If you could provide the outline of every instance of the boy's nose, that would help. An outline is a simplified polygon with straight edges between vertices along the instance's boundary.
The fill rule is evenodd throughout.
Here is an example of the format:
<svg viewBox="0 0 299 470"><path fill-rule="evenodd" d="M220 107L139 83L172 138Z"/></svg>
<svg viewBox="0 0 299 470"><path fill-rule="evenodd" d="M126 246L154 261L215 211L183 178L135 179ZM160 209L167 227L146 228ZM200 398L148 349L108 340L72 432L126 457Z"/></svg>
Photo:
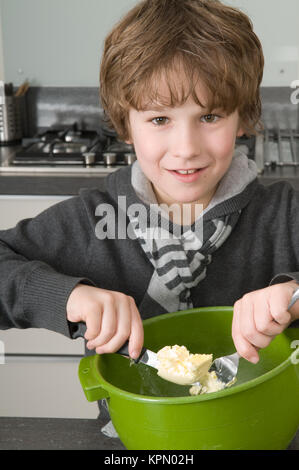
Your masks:
<svg viewBox="0 0 299 470"><path fill-rule="evenodd" d="M189 159L200 155L201 151L200 149L201 145L198 132L193 126L182 126L180 129L174 130L173 137L172 135L171 151L172 156L185 159Z"/></svg>

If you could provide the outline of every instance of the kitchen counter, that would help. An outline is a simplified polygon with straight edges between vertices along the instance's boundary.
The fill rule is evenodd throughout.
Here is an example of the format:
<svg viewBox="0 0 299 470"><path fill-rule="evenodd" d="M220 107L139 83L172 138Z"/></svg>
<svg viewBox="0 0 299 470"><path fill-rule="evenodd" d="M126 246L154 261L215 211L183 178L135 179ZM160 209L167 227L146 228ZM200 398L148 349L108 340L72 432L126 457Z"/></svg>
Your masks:
<svg viewBox="0 0 299 470"><path fill-rule="evenodd" d="M107 438L100 430L106 424L99 419L68 419L46 418L24 418L0 417L0 450L125 450L125 448L118 438Z"/></svg>
<svg viewBox="0 0 299 470"><path fill-rule="evenodd" d="M54 175L52 176L46 175L0 174L0 195L27 195L40 196L44 195L67 196L77 195L81 188L99 188L103 190L105 186L105 180L106 174L94 176L88 175Z"/></svg>
<svg viewBox="0 0 299 470"><path fill-rule="evenodd" d="M80 188L95 188L97 187L104 188L104 181L108 171L104 169L102 173L95 173L86 169L78 173L46 173L33 171L28 167L26 172L15 172L7 171L7 163L13 154L17 151L19 147L11 146L6 147L0 147L0 195L27 195L40 196L45 195L68 196L77 195Z"/></svg>
<svg viewBox="0 0 299 470"><path fill-rule="evenodd" d="M42 418L14 418L0 417L0 450L36 450L40 449L45 450L126 450L119 439L106 437L101 431L103 424L100 419L88 420L90 419L64 419ZM288 450L299 450L299 430L288 448Z"/></svg>
<svg viewBox="0 0 299 470"><path fill-rule="evenodd" d="M104 181L109 171L103 167L100 172L82 168L81 172L77 167L74 172L61 172L57 171L52 173L44 172L41 167L38 172L33 170L28 166L25 171L12 171L11 167L8 172L8 162L12 157L15 152L20 148L16 146L4 146L0 148L0 195L32 195L36 196L47 195L66 196L77 195L80 188L99 188L104 189Z"/></svg>

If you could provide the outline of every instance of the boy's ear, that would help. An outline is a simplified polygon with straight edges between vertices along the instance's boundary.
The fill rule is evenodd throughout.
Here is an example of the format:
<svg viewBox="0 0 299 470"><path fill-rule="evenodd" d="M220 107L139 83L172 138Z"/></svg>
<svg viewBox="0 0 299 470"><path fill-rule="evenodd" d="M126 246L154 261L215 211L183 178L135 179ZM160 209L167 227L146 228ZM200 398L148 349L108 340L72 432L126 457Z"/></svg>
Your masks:
<svg viewBox="0 0 299 470"><path fill-rule="evenodd" d="M239 124L238 128L237 137L242 137L245 133L243 126L243 123L241 119L239 119Z"/></svg>
<svg viewBox="0 0 299 470"><path fill-rule="evenodd" d="M239 114L238 125L237 137L242 137L245 133L243 126L243 121L241 117L240 116Z"/></svg>
<svg viewBox="0 0 299 470"><path fill-rule="evenodd" d="M133 145L133 140L131 134L130 122L129 124L128 122L127 127L127 134L128 136L126 140L125 141L126 144Z"/></svg>

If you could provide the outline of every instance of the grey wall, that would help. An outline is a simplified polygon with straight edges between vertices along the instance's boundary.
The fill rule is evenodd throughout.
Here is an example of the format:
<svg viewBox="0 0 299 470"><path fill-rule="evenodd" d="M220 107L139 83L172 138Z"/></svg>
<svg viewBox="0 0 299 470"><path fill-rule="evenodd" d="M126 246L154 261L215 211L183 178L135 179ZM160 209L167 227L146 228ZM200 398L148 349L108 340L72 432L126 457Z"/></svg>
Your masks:
<svg viewBox="0 0 299 470"><path fill-rule="evenodd" d="M4 66L5 81L18 85L28 78L32 86L97 86L98 80L100 59L104 38L116 21L129 9L135 4L136 0L0 0L2 27Z"/></svg>
<svg viewBox="0 0 299 470"><path fill-rule="evenodd" d="M32 86L97 86L100 59L104 38L112 26L138 0L0 0L0 7L2 26L4 75L7 82L12 81L16 86L28 78ZM250 16L263 45L266 58L266 66L263 86L289 86L293 80L299 79L299 0L224 0L224 2L240 8Z"/></svg>

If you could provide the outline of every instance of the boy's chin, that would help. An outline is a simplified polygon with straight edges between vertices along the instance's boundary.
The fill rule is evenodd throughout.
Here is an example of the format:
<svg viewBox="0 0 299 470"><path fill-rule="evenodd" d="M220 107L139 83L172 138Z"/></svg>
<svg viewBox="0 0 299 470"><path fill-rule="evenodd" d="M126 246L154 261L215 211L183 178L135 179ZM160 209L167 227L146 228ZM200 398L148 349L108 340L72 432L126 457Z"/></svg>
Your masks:
<svg viewBox="0 0 299 470"><path fill-rule="evenodd" d="M187 205L191 205L200 204L205 205L209 200L213 192L212 191L207 194L203 191L202 193L199 191L191 191L187 192L186 190L173 192L174 191L163 191L159 190L153 185L154 192L156 196L157 200L159 204L173 205L180 205L178 206Z"/></svg>
<svg viewBox="0 0 299 470"><path fill-rule="evenodd" d="M176 203L181 205L184 204L188 205L200 204L205 200L205 196L204 195L196 194L190 195L182 194L184 195L177 194L175 195L174 196L174 200Z"/></svg>

